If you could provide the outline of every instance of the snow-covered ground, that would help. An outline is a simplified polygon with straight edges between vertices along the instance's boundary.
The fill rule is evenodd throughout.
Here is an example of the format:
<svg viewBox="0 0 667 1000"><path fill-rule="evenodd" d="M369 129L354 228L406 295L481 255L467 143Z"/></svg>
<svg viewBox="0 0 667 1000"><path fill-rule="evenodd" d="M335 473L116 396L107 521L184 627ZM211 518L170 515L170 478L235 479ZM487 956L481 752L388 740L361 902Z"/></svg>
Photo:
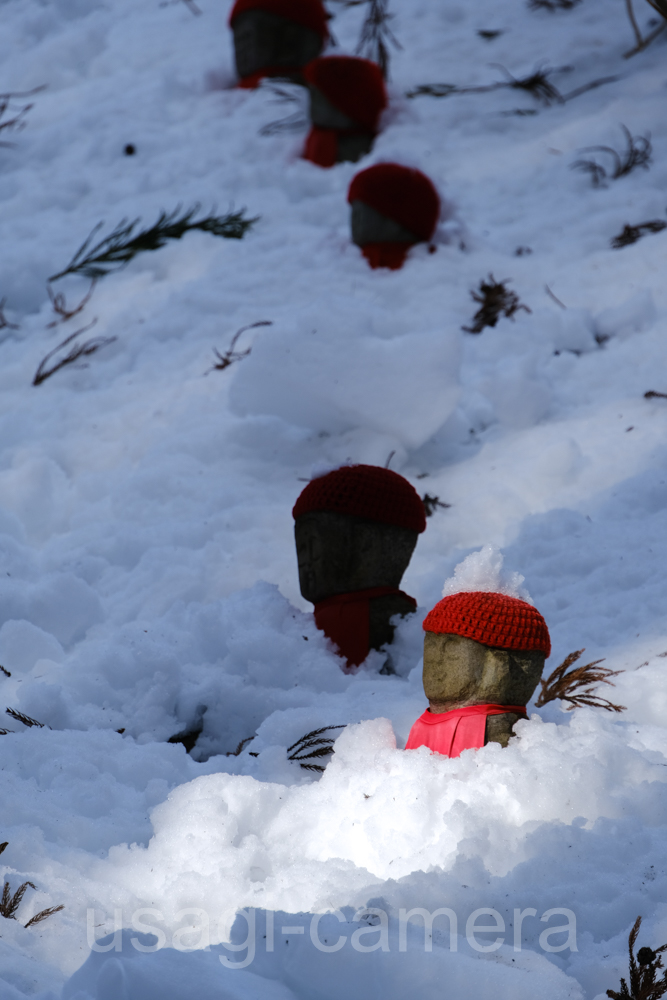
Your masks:
<svg viewBox="0 0 667 1000"><path fill-rule="evenodd" d="M346 191L356 165L322 170L299 158L304 133L260 135L260 128L291 111L267 90L235 91L226 0L197 0L202 12L151 0L1 0L0 92L38 91L22 132L1 131L0 291L9 325L0 330L0 649L0 701L52 728L27 728L7 715L0 751L2 870L12 890L32 881L14 920L0 918L0 999L139 1000L336 1000L592 998L617 985L627 966L627 933L642 915L641 945L667 941L667 401L643 393L667 391L667 229L618 251L609 243L626 225L667 218L666 37L627 61L633 38L622 0L585 0L569 12L530 11L523 0L394 0L391 106L368 164L389 159L419 167L435 180L445 204L435 255L418 246L399 272L371 271L350 239ZM573 649L623 671L611 696L627 711L536 709L506 751L493 744L454 761L400 749L425 703L420 679L421 620L462 558L488 543L502 547L506 570L520 573L552 633L554 666ZM393 451L392 468L451 506L432 515L402 585L419 600L420 614L400 628L394 654L398 676L379 675L379 653L355 676L344 675L298 591L290 508L313 471L352 460L383 465ZM260 220L241 242L194 232L99 282L83 312L56 327L46 287L92 229L199 203L204 211L244 207ZM408 100L405 92L423 83L486 84L503 78L499 64L518 77L545 66L564 95L599 77L619 79L548 108L521 89ZM598 189L572 165L583 146L624 144L621 125L652 140L653 163ZM461 332L476 309L469 292L490 274L509 283L529 309L475 336ZM31 379L46 352L95 319L90 335L117 338L77 367L66 367L35 388ZM322 778L289 760L286 749L310 729L347 724ZM353 51L364 10L330 3L339 51ZM260 322L237 343L253 353L224 371L207 371L241 326ZM205 728L193 756L166 740L202 716ZM435 918L431 951L414 909L452 911ZM69 277L55 284L72 307L89 283ZM61 903L65 909L26 929L31 915ZM635 0L640 25L649 32L653 8ZM225 755L256 733L239 756Z"/></svg>

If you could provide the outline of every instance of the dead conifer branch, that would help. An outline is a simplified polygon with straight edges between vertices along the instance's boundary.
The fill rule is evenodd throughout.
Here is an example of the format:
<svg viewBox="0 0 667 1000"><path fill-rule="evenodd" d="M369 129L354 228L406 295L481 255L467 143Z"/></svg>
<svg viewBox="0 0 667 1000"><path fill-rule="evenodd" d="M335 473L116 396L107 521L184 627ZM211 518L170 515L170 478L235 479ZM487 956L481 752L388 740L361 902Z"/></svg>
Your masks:
<svg viewBox="0 0 667 1000"><path fill-rule="evenodd" d="M461 328L465 331L474 334L479 334L486 326L495 327L501 316L512 319L517 311L522 310L531 313L531 309L521 302L517 294L506 287L508 279L497 282L491 273L486 281L481 280L478 291L471 290L470 294L474 301L481 305L473 318L473 326Z"/></svg>
<svg viewBox="0 0 667 1000"><path fill-rule="evenodd" d="M250 354L252 348L242 351L236 351L235 346L240 336L247 330L264 326L273 325L273 321L259 321L243 327L238 330L233 337L229 348L222 355L215 347L213 350L217 360L204 374L207 375L212 371L217 370L224 370L229 367L233 363L242 359Z"/></svg>
<svg viewBox="0 0 667 1000"><path fill-rule="evenodd" d="M634 950L642 920L640 915L635 922L629 936L628 942L629 952L629 988L626 979L621 978L620 990L616 991L609 989L605 992L611 1000L660 1000L667 992L667 969L658 976L659 970L663 969L661 955L667 948L667 943L655 949L645 946L639 949L635 957Z"/></svg>
<svg viewBox="0 0 667 1000"><path fill-rule="evenodd" d="M7 707L5 711L12 718L20 722L27 727L51 728L33 718L28 716L21 712L12 708Z"/></svg>
<svg viewBox="0 0 667 1000"><path fill-rule="evenodd" d="M77 306L70 310L67 307L64 293L54 293L50 285L47 284L47 292L51 301L52 307L58 318L47 325L45 329L49 329L69 320L80 313L90 300L96 285L96 279L92 279L89 290Z"/></svg>
<svg viewBox="0 0 667 1000"><path fill-rule="evenodd" d="M180 204L170 213L162 211L154 226L134 232L141 219L136 219L131 222L124 218L110 234L91 247L91 243L104 223L98 223L77 251L67 267L47 280L55 281L69 274L81 274L93 280L123 268L139 253L160 249L170 240L181 239L188 231L197 230L225 238L241 239L259 218L246 218L244 209L221 216L211 215L199 220L194 220L201 206L197 204L182 213Z"/></svg>
<svg viewBox="0 0 667 1000"><path fill-rule="evenodd" d="M599 666L603 659L598 660L569 670L586 650L582 649L568 655L546 680L540 680L541 691L536 703L536 707L542 707L551 701L558 699L569 703L568 711L580 706L601 707L608 711L620 713L625 710L625 706L615 704L604 698L597 696L594 692L595 686L601 683L615 686L608 678L622 674L622 670L613 670Z"/></svg>
<svg viewBox="0 0 667 1000"><path fill-rule="evenodd" d="M65 355L49 367L49 361L61 350L73 341L76 337L92 328L97 321L96 317L89 325L71 334L44 357L38 367L32 382L33 386L37 386L41 384L58 371L67 366L75 363L82 358L89 357L103 347L116 341L117 337L98 337L74 344Z"/></svg>
<svg viewBox="0 0 667 1000"><path fill-rule="evenodd" d="M34 915L24 926L28 928L37 924L46 919L50 916L64 909L65 908L64 903L56 906L50 907L43 910Z"/></svg>
<svg viewBox="0 0 667 1000"><path fill-rule="evenodd" d="M13 329L15 330L20 328L18 324L14 324L8 321L5 316L4 312L4 308L6 303L6 298L2 298L0 301L0 330L5 329Z"/></svg>

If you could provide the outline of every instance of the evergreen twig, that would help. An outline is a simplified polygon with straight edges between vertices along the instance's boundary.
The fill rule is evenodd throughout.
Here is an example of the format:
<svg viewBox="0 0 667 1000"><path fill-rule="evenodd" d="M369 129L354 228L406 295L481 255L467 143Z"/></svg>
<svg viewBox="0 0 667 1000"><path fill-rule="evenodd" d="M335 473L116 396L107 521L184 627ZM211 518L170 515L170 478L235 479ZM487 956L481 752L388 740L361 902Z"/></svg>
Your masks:
<svg viewBox="0 0 667 1000"><path fill-rule="evenodd" d="M225 238L241 239L259 217L246 218L244 209L221 216L211 215L199 220L194 220L201 206L197 204L182 213L180 204L170 213L162 211L154 226L134 232L141 218L129 222L124 218L110 234L91 247L91 243L104 223L97 223L65 269L47 279L54 282L68 274L80 274L91 279L100 278L111 272L122 269L140 252L160 249L169 240L181 239L190 230L198 230Z"/></svg>
<svg viewBox="0 0 667 1000"><path fill-rule="evenodd" d="M329 756L334 753L333 746L335 739L322 737L323 733L337 729L345 728L345 724L335 726L327 726L307 733L287 749L288 760L298 761L301 768L322 773L326 768L319 764L304 762Z"/></svg>
<svg viewBox="0 0 667 1000"><path fill-rule="evenodd" d="M58 371L63 368L95 353L101 348L118 340L115 336L109 337L97 337L81 342L73 344L68 352L50 367L48 367L49 361L62 349L72 342L76 337L92 328L97 321L96 317L91 323L70 335L53 349L43 358L38 367L32 382L33 386L37 386L41 384Z"/></svg>
<svg viewBox="0 0 667 1000"><path fill-rule="evenodd" d="M22 883L12 897L9 881L5 881L2 896L0 900L0 915L5 918L10 919L16 919L15 915L26 892L29 887L36 890L36 886L32 882L28 881Z"/></svg>
<svg viewBox="0 0 667 1000"><path fill-rule="evenodd" d="M621 978L620 990L616 991L609 989L605 992L611 1000L660 1000L667 992L667 969L656 979L656 975L662 968L662 962L661 953L667 950L667 943L655 949L645 946L639 949L635 958L634 949L642 920L640 915L635 922L629 936L628 942L629 952L629 988L626 979Z"/></svg>
<svg viewBox="0 0 667 1000"><path fill-rule="evenodd" d="M515 78L502 66L500 67L510 79L485 85L463 87L447 83L437 83L421 85L406 93L406 97L430 96L440 98L456 94L470 94L487 93L502 89L515 89L527 91L545 106L549 106L553 103L563 104L589 91L617 80L617 75L595 79L570 92L562 94L549 79L557 71L549 68L538 69L524 77ZM522 111L524 114L537 112Z"/></svg>
<svg viewBox="0 0 667 1000"><path fill-rule="evenodd" d="M20 131L25 127L25 119L28 113L33 107L35 103L30 103L25 105L18 110L13 118L2 121L5 112L9 110L11 102L17 98L22 98L31 96L45 89L46 84L26 92L17 92L0 94L0 131L9 131L13 130ZM12 143L0 142L0 146L7 147L11 146Z"/></svg>
<svg viewBox="0 0 667 1000"><path fill-rule="evenodd" d="M64 903L56 906L50 907L43 910L34 915L31 919L26 922L25 927L28 928L37 924L46 919L50 916L64 909L65 908Z"/></svg>
<svg viewBox="0 0 667 1000"><path fill-rule="evenodd" d="M615 686L608 678L622 674L622 670L612 670L608 668L599 667L602 659L569 670L585 650L581 649L568 655L546 680L540 680L541 691L536 703L536 707L542 707L553 700L558 699L568 702L568 712L579 706L601 707L608 711L619 713L625 710L625 706L615 704L594 694L594 688L600 683Z"/></svg>
<svg viewBox="0 0 667 1000"><path fill-rule="evenodd" d="M247 744L251 742L255 738L254 734L253 736L243 739L239 743L234 751L227 752L225 756L239 756Z"/></svg>
<svg viewBox="0 0 667 1000"><path fill-rule="evenodd" d="M46 726L37 720L9 707L7 707L5 711L12 718L28 727L50 728L52 727Z"/></svg>

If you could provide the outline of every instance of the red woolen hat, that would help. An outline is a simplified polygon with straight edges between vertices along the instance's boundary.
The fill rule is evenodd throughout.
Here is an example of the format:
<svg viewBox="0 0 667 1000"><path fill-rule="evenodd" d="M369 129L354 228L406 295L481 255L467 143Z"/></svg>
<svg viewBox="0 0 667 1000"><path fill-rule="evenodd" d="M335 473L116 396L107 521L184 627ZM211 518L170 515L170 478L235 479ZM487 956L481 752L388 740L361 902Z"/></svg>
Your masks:
<svg viewBox="0 0 667 1000"><path fill-rule="evenodd" d="M348 202L359 200L387 217L392 219L424 241L428 241L433 235L440 213L440 198L431 180L419 170L392 163L381 163L363 170L353 178L348 193Z"/></svg>
<svg viewBox="0 0 667 1000"><path fill-rule="evenodd" d="M399 474L384 468L367 465L344 466L312 481L304 488L292 511L294 519L313 511L330 511L407 528L421 533L427 528L423 502L411 484Z"/></svg>
<svg viewBox="0 0 667 1000"><path fill-rule="evenodd" d="M497 593L481 592L461 592L443 598L428 614L423 623L423 630L439 634L453 634L469 638L490 647L523 651L538 650L549 656L551 651L550 637L545 620L533 606L522 600Z"/></svg>
<svg viewBox="0 0 667 1000"><path fill-rule="evenodd" d="M325 40L328 36L327 17L326 12L320 0L236 0L229 18L230 27L238 15L249 10L261 10L281 16L316 32Z"/></svg>
<svg viewBox="0 0 667 1000"><path fill-rule="evenodd" d="M317 87L329 101L335 107L354 121L372 131L376 130L381 113L387 105L387 96L384 81L379 66L370 60L346 56L317 57L302 70L306 81Z"/></svg>

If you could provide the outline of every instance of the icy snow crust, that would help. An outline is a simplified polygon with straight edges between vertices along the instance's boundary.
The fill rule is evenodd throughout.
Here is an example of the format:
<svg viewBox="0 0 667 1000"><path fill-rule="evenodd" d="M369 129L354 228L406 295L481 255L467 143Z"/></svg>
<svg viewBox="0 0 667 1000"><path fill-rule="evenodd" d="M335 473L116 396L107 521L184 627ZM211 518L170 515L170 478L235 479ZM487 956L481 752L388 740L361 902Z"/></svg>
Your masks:
<svg viewBox="0 0 667 1000"><path fill-rule="evenodd" d="M27 729L3 714L12 733L1 738L3 869L13 889L32 880L16 921L0 918L0 998L312 1000L491 997L510 1000L595 997L625 974L627 930L641 913L643 944L667 941L667 686L666 682L667 405L642 394L666 390L666 232L617 252L608 244L624 226L666 216L665 40L626 62L622 57L633 41L622 0L585 0L569 13L530 12L522 0L391 0L402 50L392 55L392 105L372 156L419 166L437 183L446 204L435 255L418 246L401 272L371 271L349 239L346 193L355 165L324 171L298 158L303 135L259 136L260 127L290 112L266 91L234 91L227 2L200 0L200 18L183 3L4 0L0 41L0 92L46 85L12 147L0 147L1 199L0 293L13 328L0 330L0 664L0 700L52 727ZM421 620L461 561L489 545L501 548L510 587L527 589L552 631L551 669L574 648L625 672L611 695L627 712L532 710L508 750L492 745L452 761L400 748L425 704L420 680ZM393 652L397 676L382 676L379 653L355 676L345 676L298 592L290 507L311 473L348 461L383 464L393 451L392 465L419 488L453 505L430 518L403 584L419 600L420 614L400 627ZM194 233L102 280L82 314L54 329L44 282L64 266L92 228L193 204L244 207L262 219L241 243ZM558 107L544 108L519 91L408 101L404 91L427 81L478 85L501 77L492 62L522 76L540 65L574 67L552 78L564 93L605 75L620 79ZM654 165L598 190L570 167L582 146L621 143L620 123L653 139ZM475 309L468 292L490 273L510 283L531 310L472 337L461 332ZM35 389L30 380L46 351L97 316L94 334L118 338L79 368L65 369ZM287 748L310 729L345 724L323 777L288 760ZM465 921L478 908L494 908L507 923L500 950L478 953L465 941ZM405 953L398 950L399 910L452 908L459 919L454 952L444 917L437 920L428 952L419 920L409 925ZM578 951L545 952L538 941L551 907L576 914ZM227 371L204 374L241 325L272 320L242 336L253 353ZM334 32L343 51L354 50L362 11L335 8ZM386 913L389 951L359 952L349 945L356 930L381 943L382 924L364 906ZM192 756L166 740L202 717L205 729ZM497 563L475 555L458 577L485 585ZM308 931L317 912L321 939L349 939L335 954L315 949ZM222 963L244 962L248 918L257 923L257 956L241 971ZM521 952L513 950L513 909L536 909L523 923ZM37 910L63 902L67 908L31 929L22 926ZM68 278L57 286L76 304L88 283ZM91 952L85 930L89 910L94 934L111 951ZM636 0L643 29L654 12ZM480 28L504 32L490 43L477 35ZM273 919L274 952L261 947ZM141 908L160 912L134 925ZM238 757L225 755L256 733Z"/></svg>

